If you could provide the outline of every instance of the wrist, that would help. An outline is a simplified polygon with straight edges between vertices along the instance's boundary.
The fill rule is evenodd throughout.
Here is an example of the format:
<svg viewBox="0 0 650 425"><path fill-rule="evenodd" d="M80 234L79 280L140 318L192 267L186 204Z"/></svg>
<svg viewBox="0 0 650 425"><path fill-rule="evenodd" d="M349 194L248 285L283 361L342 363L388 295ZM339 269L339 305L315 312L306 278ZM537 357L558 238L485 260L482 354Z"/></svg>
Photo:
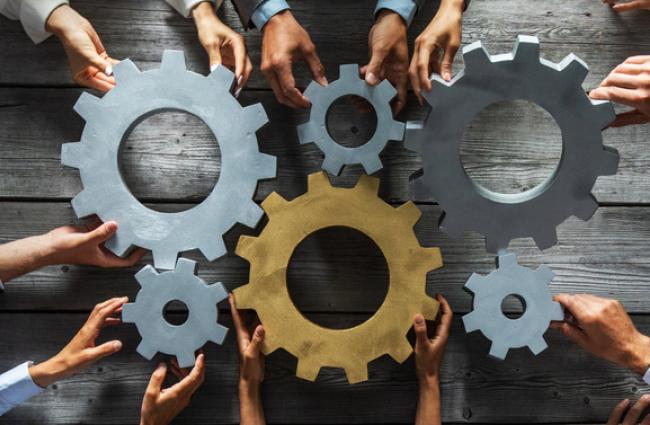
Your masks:
<svg viewBox="0 0 650 425"><path fill-rule="evenodd" d="M61 38L66 31L70 24L70 15L78 13L67 4L62 4L51 12L46 22L45 28L48 32L52 33L58 37Z"/></svg>
<svg viewBox="0 0 650 425"><path fill-rule="evenodd" d="M463 10L465 5L465 0L441 0L440 4L440 8L450 9L457 10L462 13Z"/></svg>
<svg viewBox="0 0 650 425"><path fill-rule="evenodd" d="M641 375L645 374L650 365L650 338L644 335L639 333L634 344L628 350L628 360L625 365L627 367L631 370Z"/></svg>
<svg viewBox="0 0 650 425"><path fill-rule="evenodd" d="M393 10L385 8L383 8L376 14L376 18L375 23L376 24L380 22L389 22L398 25L402 26L405 28L407 27L407 23L403 17L400 14Z"/></svg>
<svg viewBox="0 0 650 425"><path fill-rule="evenodd" d="M240 379L239 386L239 390L240 398L245 399L249 399L255 400L260 398L261 390L261 382L255 382L247 381Z"/></svg>
<svg viewBox="0 0 650 425"><path fill-rule="evenodd" d="M206 1L199 3L192 9L191 14L193 18L196 22L212 18L216 18L216 13L210 1Z"/></svg>
<svg viewBox="0 0 650 425"><path fill-rule="evenodd" d="M439 377L438 373L424 376L418 376L418 384L421 392L424 391L428 392L429 391L439 391Z"/></svg>
<svg viewBox="0 0 650 425"><path fill-rule="evenodd" d="M263 27L261 32L265 32L267 28L271 28L275 26L281 27L290 24L298 23L293 16L290 9L286 9L277 13L270 17Z"/></svg>
<svg viewBox="0 0 650 425"><path fill-rule="evenodd" d="M42 388L46 388L65 376L65 372L67 368L64 362L60 360L56 356L44 362L30 366L28 370L31 377L35 384L36 384Z"/></svg>

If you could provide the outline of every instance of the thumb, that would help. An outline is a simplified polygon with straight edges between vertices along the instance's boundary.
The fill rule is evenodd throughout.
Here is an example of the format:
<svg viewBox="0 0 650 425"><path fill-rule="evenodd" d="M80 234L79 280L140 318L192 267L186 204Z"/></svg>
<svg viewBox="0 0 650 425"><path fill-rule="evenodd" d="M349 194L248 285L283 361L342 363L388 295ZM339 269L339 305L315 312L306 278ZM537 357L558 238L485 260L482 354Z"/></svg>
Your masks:
<svg viewBox="0 0 650 425"><path fill-rule="evenodd" d="M365 77L365 81L369 84L374 86L381 82L382 69L383 63L387 54L387 51L383 49L377 49L373 50L371 58L366 68Z"/></svg>
<svg viewBox="0 0 650 425"><path fill-rule="evenodd" d="M89 64L96 68L102 72L106 72L108 70L112 70L112 66L110 62L99 54L97 53L92 53L86 58Z"/></svg>
<svg viewBox="0 0 650 425"><path fill-rule="evenodd" d="M612 9L616 11L617 12L623 12L641 8L643 6L643 2L640 0L635 0L623 3L618 3L612 6Z"/></svg>
<svg viewBox="0 0 650 425"><path fill-rule="evenodd" d="M222 64L222 59L221 52L220 48L218 44L215 43L206 48L209 58L210 67L210 71L213 71L218 65Z"/></svg>
<svg viewBox="0 0 650 425"><path fill-rule="evenodd" d="M644 124L650 122L650 118L638 110L626 112L617 115L616 119L610 124L610 127L621 127L629 125Z"/></svg>
<svg viewBox="0 0 650 425"><path fill-rule="evenodd" d="M264 340L265 335L265 331L262 325L258 325L255 330L248 349L254 352L250 354L258 354L261 350L261 346Z"/></svg>
<svg viewBox="0 0 650 425"><path fill-rule="evenodd" d="M89 348L84 350L87 356L87 360L84 364L90 364L96 362L101 359L117 352L122 349L122 342L118 340L113 340L100 345L95 347Z"/></svg>
<svg viewBox="0 0 650 425"><path fill-rule="evenodd" d="M92 231L87 233L87 241L93 240L99 243L104 242L109 239L114 235L117 230L117 223L113 221L108 222L104 223Z"/></svg>
<svg viewBox="0 0 650 425"><path fill-rule="evenodd" d="M152 374L147 389L147 393L159 394L167 372L167 367L165 363L160 363L156 369Z"/></svg>
<svg viewBox="0 0 650 425"><path fill-rule="evenodd" d="M447 81L451 80L452 73L452 69L453 61L459 47L451 46L447 46L442 60L440 72L443 79Z"/></svg>
<svg viewBox="0 0 650 425"><path fill-rule="evenodd" d="M414 319L414 328L416 336L416 350L418 346L425 346L429 344L429 340L427 332L427 326L424 318L421 314L417 314Z"/></svg>

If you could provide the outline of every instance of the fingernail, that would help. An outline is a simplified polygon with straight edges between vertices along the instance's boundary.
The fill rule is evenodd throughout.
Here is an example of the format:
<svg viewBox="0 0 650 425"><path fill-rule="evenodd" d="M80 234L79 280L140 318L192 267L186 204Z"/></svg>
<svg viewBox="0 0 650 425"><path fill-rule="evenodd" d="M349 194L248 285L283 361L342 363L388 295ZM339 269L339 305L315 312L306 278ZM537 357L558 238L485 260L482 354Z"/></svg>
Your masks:
<svg viewBox="0 0 650 425"><path fill-rule="evenodd" d="M237 77L237 86L241 86L243 79L243 75L239 75L241 76Z"/></svg>
<svg viewBox="0 0 650 425"><path fill-rule="evenodd" d="M104 72L107 76L111 76L113 73L113 69L111 64L109 63L108 63L105 68Z"/></svg>
<svg viewBox="0 0 650 425"><path fill-rule="evenodd" d="M116 341L113 343L113 347L114 351L120 351L123 346L122 342L120 341Z"/></svg>
<svg viewBox="0 0 650 425"><path fill-rule="evenodd" d="M320 85L324 86L328 86L328 79L327 81L326 77L320 77L318 81Z"/></svg>
<svg viewBox="0 0 650 425"><path fill-rule="evenodd" d="M448 81L451 79L451 76L449 72L445 72L443 78Z"/></svg>
<svg viewBox="0 0 650 425"><path fill-rule="evenodd" d="M218 66L218 64L214 64L210 65L210 71L213 72Z"/></svg>
<svg viewBox="0 0 650 425"><path fill-rule="evenodd" d="M234 94L235 97L238 98L243 88L241 87L237 89Z"/></svg>
<svg viewBox="0 0 650 425"><path fill-rule="evenodd" d="M368 72L366 75L366 81L367 83L372 85L377 83L378 81L377 77L372 72Z"/></svg>
<svg viewBox="0 0 650 425"><path fill-rule="evenodd" d="M420 315L416 315L415 319L415 323L418 325L422 325L424 322L424 318Z"/></svg>

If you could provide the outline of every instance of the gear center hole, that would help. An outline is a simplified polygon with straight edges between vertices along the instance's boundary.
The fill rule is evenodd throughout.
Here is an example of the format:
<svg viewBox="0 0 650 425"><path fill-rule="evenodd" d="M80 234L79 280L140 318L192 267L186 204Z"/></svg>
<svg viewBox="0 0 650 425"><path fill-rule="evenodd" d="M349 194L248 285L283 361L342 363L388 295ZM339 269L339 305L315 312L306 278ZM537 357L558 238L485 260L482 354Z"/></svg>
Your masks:
<svg viewBox="0 0 650 425"><path fill-rule="evenodd" d="M298 310L309 320L321 326L332 329L347 329L361 324L373 316L383 303L389 289L389 274L387 262L378 246L367 235L350 228L337 226L322 229L307 236L296 248L292 255L287 271L287 285L290 298ZM356 312L353 314L340 314L344 312ZM339 314L323 314L324 311Z"/></svg>
<svg viewBox="0 0 650 425"><path fill-rule="evenodd" d="M149 208L162 212L178 212L190 209L203 200L211 192L218 182L221 166L221 157L218 142L214 134L203 120L187 112L172 110L160 111L146 115L137 120L126 134L122 143L118 160L123 180L133 195L141 202L146 202ZM189 202L172 205L156 203L168 199L181 199Z"/></svg>
<svg viewBox="0 0 650 425"><path fill-rule="evenodd" d="M362 146L372 138L377 128L377 117L376 112L371 103L361 96L353 95L346 95L335 100L330 106L326 115L326 124L327 130L331 138L339 145L349 148L354 148Z"/></svg>
<svg viewBox="0 0 650 425"><path fill-rule="evenodd" d="M562 133L554 118L544 109L534 103L524 100L495 102L478 113L465 131L460 148L460 159L467 175L477 185L491 192L496 196L503 195L521 194L542 186L553 176L560 162L562 153ZM507 202L507 198L500 201Z"/></svg>
<svg viewBox="0 0 650 425"><path fill-rule="evenodd" d="M179 300L172 300L167 303L163 308L163 312L162 313L164 318L170 325L175 326L181 326L187 321L189 313L188 310L187 305L183 302Z"/></svg>
<svg viewBox="0 0 650 425"><path fill-rule="evenodd" d="M514 320L518 319L524 315L526 311L526 303L524 298L519 295L514 294L510 294L505 297L502 301L501 306L501 310L504 315L509 319Z"/></svg>

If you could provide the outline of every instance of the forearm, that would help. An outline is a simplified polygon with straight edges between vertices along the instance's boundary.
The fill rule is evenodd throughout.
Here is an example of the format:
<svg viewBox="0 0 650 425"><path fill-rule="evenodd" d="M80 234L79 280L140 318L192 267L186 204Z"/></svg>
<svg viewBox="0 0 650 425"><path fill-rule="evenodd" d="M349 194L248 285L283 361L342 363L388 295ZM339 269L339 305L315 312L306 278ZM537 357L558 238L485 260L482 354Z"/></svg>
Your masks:
<svg viewBox="0 0 650 425"><path fill-rule="evenodd" d="M44 266L48 264L49 257L45 235L40 235L26 238L10 242L0 246L0 281L6 282Z"/></svg>
<svg viewBox="0 0 650 425"><path fill-rule="evenodd" d="M415 424L418 425L436 425L441 424L440 401L440 391L438 378L424 379L420 380L419 387L418 401L417 406Z"/></svg>
<svg viewBox="0 0 650 425"><path fill-rule="evenodd" d="M240 425L265 425L265 420L260 389L260 384L248 384L240 381L239 388L240 414Z"/></svg>

